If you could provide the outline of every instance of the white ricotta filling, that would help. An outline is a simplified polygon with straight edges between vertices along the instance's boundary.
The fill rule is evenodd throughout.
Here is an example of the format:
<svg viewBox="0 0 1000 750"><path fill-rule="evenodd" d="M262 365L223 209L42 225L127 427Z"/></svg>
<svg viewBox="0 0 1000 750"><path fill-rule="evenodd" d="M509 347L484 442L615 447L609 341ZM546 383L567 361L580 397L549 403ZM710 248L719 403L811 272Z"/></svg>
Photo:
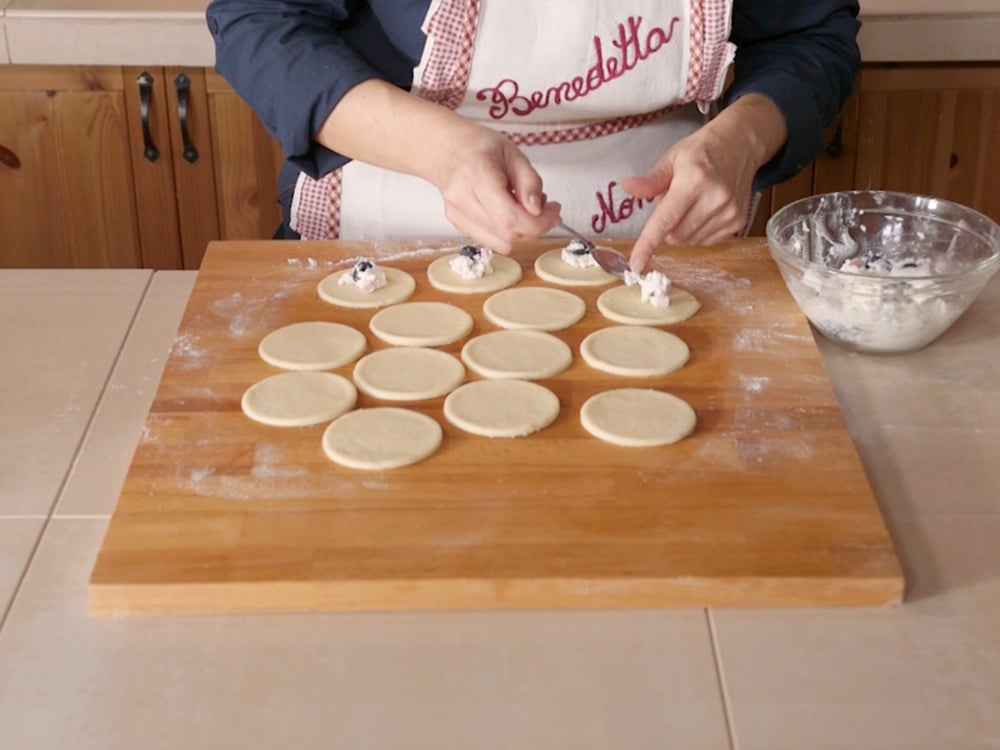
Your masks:
<svg viewBox="0 0 1000 750"><path fill-rule="evenodd" d="M626 270L624 276L625 285L630 287L638 284L640 288L640 301L656 307L666 307L670 305L670 298L669 294L671 283L669 278L660 271L654 270L642 275L636 274L630 270Z"/></svg>
<svg viewBox="0 0 1000 750"><path fill-rule="evenodd" d="M588 246L581 241L573 239L567 246L563 248L560 255L562 262L570 266L581 269L598 266L597 262L594 258ZM585 252L580 252L584 250L588 250Z"/></svg>
<svg viewBox="0 0 1000 750"><path fill-rule="evenodd" d="M888 351L901 351L918 347L944 330L960 315L966 304L964 290L943 295L935 282L927 277L932 273L931 260L905 258L893 261L884 258L870 259L852 258L841 264L839 269L850 276L830 276L819 270L811 269L805 272L798 281L792 280L790 288L805 312L816 325L833 338L868 349ZM887 277L899 280L886 283Z"/></svg>
<svg viewBox="0 0 1000 750"><path fill-rule="evenodd" d="M931 258L902 258L895 261L883 256L868 258L857 257L848 259L841 265L839 270L843 272L878 276L911 277L930 276L932 272Z"/></svg>
<svg viewBox="0 0 1000 750"><path fill-rule="evenodd" d="M367 293L371 293L387 285L388 281L384 272L372 259L363 259L356 262L352 269L343 273L338 278L338 285L354 285L362 291Z"/></svg>
<svg viewBox="0 0 1000 750"><path fill-rule="evenodd" d="M449 261L449 265L453 272L465 279L479 279L494 272L491 262L493 252L488 248L480 248L475 258L460 253Z"/></svg>

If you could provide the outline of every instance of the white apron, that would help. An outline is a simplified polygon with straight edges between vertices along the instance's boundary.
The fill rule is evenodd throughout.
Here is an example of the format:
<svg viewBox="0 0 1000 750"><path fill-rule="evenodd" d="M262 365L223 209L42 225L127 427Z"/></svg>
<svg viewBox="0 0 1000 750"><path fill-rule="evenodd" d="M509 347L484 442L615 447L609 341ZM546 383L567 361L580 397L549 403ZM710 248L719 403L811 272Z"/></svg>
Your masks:
<svg viewBox="0 0 1000 750"><path fill-rule="evenodd" d="M652 202L629 198L618 183L623 176L645 174L673 143L697 129L721 91L736 48L728 41L733 0L432 0L422 28L427 37L422 59L414 73L412 92L503 132L524 152L542 178L547 197L562 204L566 223L601 236L638 236L652 208ZM439 191L422 179L354 161L318 181L300 174L292 204L291 227L305 239L440 239L460 236L447 220Z"/></svg>

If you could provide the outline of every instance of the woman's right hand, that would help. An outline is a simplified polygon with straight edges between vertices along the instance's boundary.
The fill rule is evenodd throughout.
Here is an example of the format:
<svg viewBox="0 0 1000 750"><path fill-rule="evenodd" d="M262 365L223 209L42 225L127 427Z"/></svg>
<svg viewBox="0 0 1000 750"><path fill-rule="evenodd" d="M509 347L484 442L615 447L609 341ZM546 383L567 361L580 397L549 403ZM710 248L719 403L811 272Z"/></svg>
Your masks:
<svg viewBox="0 0 1000 750"><path fill-rule="evenodd" d="M428 176L441 193L447 217L454 226L483 245L502 253L508 253L517 241L543 235L559 223L561 206L554 202L547 202L541 179L527 158L508 138L490 128L464 120L454 123L450 133L442 139L442 146Z"/></svg>
<svg viewBox="0 0 1000 750"><path fill-rule="evenodd" d="M523 153L502 134L380 80L371 78L355 86L340 100L315 137L318 142L336 152L381 167L421 177L436 186L443 197L447 219L459 230L484 246L506 254L518 240L540 236L559 223L560 205L546 202L541 179Z"/></svg>

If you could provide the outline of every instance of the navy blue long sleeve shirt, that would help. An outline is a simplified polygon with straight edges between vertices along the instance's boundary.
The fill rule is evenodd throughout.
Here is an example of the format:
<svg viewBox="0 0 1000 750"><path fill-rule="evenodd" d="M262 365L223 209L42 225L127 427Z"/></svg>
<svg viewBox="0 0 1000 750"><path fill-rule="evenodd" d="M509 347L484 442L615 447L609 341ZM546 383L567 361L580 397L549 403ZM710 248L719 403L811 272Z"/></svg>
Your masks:
<svg viewBox="0 0 1000 750"><path fill-rule="evenodd" d="M264 125L280 144L287 159L278 190L287 197L300 170L313 177L323 176L349 160L312 140L341 97L359 82L376 77L408 89L426 39L420 28L431 0L211 0L205 16L216 45L216 68L259 115ZM773 100L787 119L788 141L778 154L757 173L754 187L760 189L788 178L811 161L822 148L823 129L833 121L851 91L861 58L856 44L858 1L848 0L735 0L730 40L737 46L733 81L722 98L722 107L747 93L760 93Z"/></svg>

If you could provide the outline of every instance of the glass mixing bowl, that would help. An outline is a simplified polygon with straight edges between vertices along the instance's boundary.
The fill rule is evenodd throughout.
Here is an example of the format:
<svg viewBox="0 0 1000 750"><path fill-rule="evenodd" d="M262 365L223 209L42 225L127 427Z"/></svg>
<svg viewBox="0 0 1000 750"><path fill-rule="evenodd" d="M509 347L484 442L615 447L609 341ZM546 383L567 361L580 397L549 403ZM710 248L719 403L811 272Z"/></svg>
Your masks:
<svg viewBox="0 0 1000 750"><path fill-rule="evenodd" d="M824 336L850 350L877 353L897 353L917 350L930 344L962 315L1000 266L1000 226L981 213L947 200L910 194L880 191L849 191L823 194L803 199L782 208L766 223L769 247L790 292L808 319Z"/></svg>

